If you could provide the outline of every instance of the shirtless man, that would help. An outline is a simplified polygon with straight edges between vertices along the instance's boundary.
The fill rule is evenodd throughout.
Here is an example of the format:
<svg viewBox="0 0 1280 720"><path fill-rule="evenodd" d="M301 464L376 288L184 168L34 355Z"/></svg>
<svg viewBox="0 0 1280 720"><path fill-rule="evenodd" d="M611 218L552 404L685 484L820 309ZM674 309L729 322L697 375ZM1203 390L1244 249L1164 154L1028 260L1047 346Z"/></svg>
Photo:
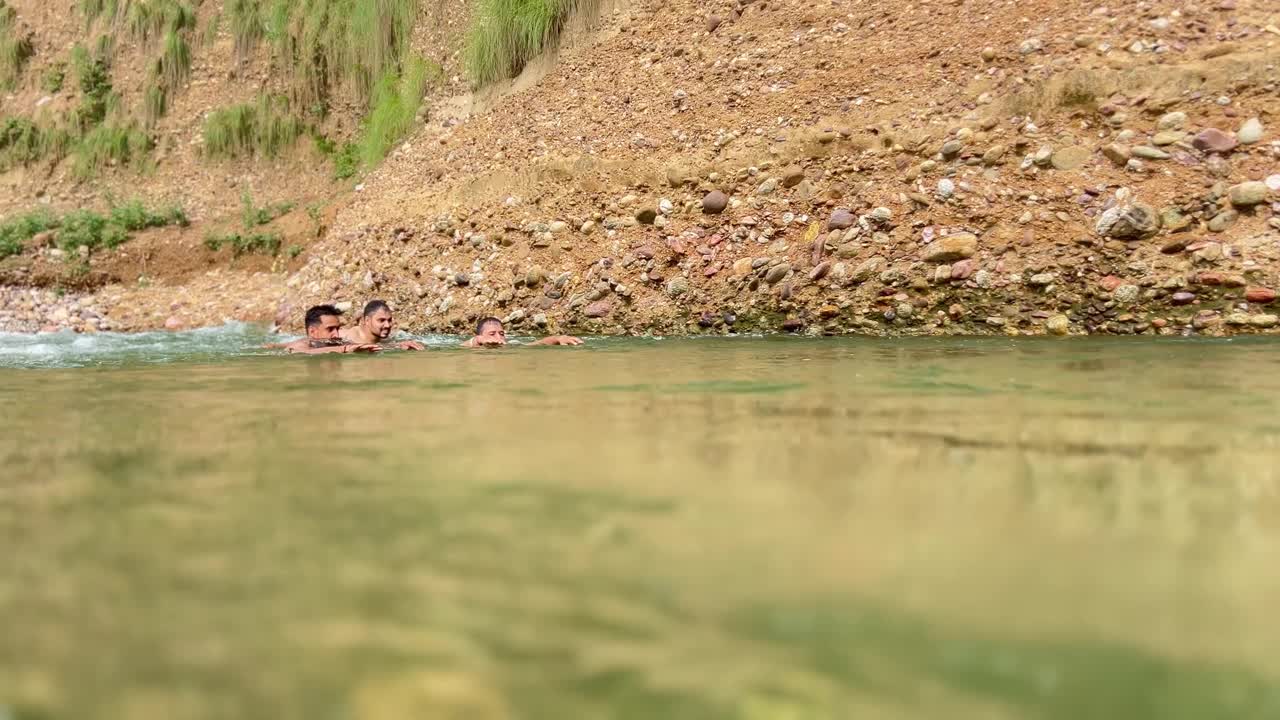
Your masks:
<svg viewBox="0 0 1280 720"><path fill-rule="evenodd" d="M475 336L463 343L462 347L489 347L504 346L506 342L505 330L501 320L494 317L487 317L482 319L477 323ZM532 345L581 345L584 341L575 337L556 334L527 344Z"/></svg>
<svg viewBox="0 0 1280 720"><path fill-rule="evenodd" d="M331 305L317 305L308 309L304 321L307 337L290 343L268 345L268 347L277 347L286 349L290 353L314 354L331 353L376 352L381 350L380 345L365 343L347 343L340 337L341 323L340 319L341 311Z"/></svg>
<svg viewBox="0 0 1280 720"><path fill-rule="evenodd" d="M371 300L365 307L356 325L340 330L340 338L349 343L381 345L387 343L394 328L394 321L391 309L384 300ZM395 343L394 347L404 350L425 350L425 346L419 342L408 340Z"/></svg>

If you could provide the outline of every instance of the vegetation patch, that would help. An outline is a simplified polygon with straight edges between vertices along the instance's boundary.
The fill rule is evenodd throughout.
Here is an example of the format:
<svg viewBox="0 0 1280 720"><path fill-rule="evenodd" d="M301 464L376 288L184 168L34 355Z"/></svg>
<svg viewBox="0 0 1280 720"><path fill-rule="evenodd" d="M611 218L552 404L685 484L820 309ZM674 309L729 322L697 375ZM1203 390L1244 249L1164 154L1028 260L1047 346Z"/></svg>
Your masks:
<svg viewBox="0 0 1280 720"><path fill-rule="evenodd" d="M225 7L240 61L246 62L259 42L265 39L270 43L274 63L291 77L291 98L297 107L326 106L334 89L349 87L364 104L370 100L375 85L388 71L397 69L407 50L417 8L416 0L229 0Z"/></svg>
<svg viewBox="0 0 1280 720"><path fill-rule="evenodd" d="M16 11L0 0L0 87L11 89L15 86L27 61L33 53L33 48L27 35L23 34L17 24Z"/></svg>
<svg viewBox="0 0 1280 720"><path fill-rule="evenodd" d="M262 96L256 103L236 105L213 112L206 118L203 131L204 149L207 156L214 158L275 157L293 145L304 129L300 121L288 113L286 107L268 96Z"/></svg>
<svg viewBox="0 0 1280 720"><path fill-rule="evenodd" d="M366 167L373 166L382 160L393 146L413 125L427 87L429 70L426 62L419 58L410 57L400 72L388 71L374 89L372 109L363 126L357 146L357 154L361 163Z"/></svg>
<svg viewBox="0 0 1280 720"><path fill-rule="evenodd" d="M71 143L71 136L61 128L44 126L29 118L18 116L0 117L0 171L6 171L18 167L28 166L44 158L55 162L66 156Z"/></svg>
<svg viewBox="0 0 1280 720"><path fill-rule="evenodd" d="M84 135L75 145L73 172L81 178L91 177L98 171L106 167L136 166L144 160L152 145L151 138L132 123L110 123L95 128Z"/></svg>
<svg viewBox="0 0 1280 720"><path fill-rule="evenodd" d="M282 243L282 236L278 233L228 233L223 235L213 234L206 236L204 243L207 249L216 253L224 247L231 247L234 258L249 253L274 256L278 254Z"/></svg>
<svg viewBox="0 0 1280 720"><path fill-rule="evenodd" d="M76 45L72 51L72 66L76 81L81 93L80 103L73 112L73 123L83 134L104 121L110 109L118 105L119 100L113 91L110 80L108 63L102 55L92 56L82 45Z"/></svg>
<svg viewBox="0 0 1280 720"><path fill-rule="evenodd" d="M81 0L79 6L88 23L100 20L124 31L131 40L146 44L170 32L176 32L195 27L195 10L190 4L176 0Z"/></svg>
<svg viewBox="0 0 1280 720"><path fill-rule="evenodd" d="M0 224L0 258L20 253L25 243L39 233L49 230L55 230L58 247L69 253L75 252L82 246L94 250L102 248L114 248L129 239L130 233L147 228L174 225L188 225L187 215L179 205L156 211L148 210L141 201L134 200L111 208L106 215L89 210L72 211L60 216L47 209L41 209L18 215Z"/></svg>
<svg viewBox="0 0 1280 720"><path fill-rule="evenodd" d="M293 209L294 204L289 202L270 204L263 206L256 206L251 193L246 189L241 195L242 217L243 224L246 229L251 229L268 223Z"/></svg>
<svg viewBox="0 0 1280 720"><path fill-rule="evenodd" d="M565 22L573 11L582 4L594 0L479 0L465 41L464 60L467 73L474 85L480 86L517 75L527 62L542 52L557 40Z"/></svg>
<svg viewBox="0 0 1280 720"><path fill-rule="evenodd" d="M59 93L62 89L65 81L66 71L66 63L59 61L51 64L44 73L41 79L41 88L46 92L52 94Z"/></svg>

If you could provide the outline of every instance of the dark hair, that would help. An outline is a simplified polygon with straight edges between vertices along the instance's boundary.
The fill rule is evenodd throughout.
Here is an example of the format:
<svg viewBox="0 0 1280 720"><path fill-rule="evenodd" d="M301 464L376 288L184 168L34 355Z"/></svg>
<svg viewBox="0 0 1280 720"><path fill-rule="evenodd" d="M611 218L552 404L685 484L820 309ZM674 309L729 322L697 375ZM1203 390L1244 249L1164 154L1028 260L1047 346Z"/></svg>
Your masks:
<svg viewBox="0 0 1280 720"><path fill-rule="evenodd" d="M325 304L314 306L308 309L305 315L305 327L309 328L320 324L322 316L333 316L337 317L341 316L342 312L332 305Z"/></svg>
<svg viewBox="0 0 1280 720"><path fill-rule="evenodd" d="M392 312L389 306L384 300L376 300L369 301L364 307L361 317L367 317L383 309Z"/></svg>
<svg viewBox="0 0 1280 720"><path fill-rule="evenodd" d="M492 323L496 323L500 326L504 325L498 317L488 316L490 317L485 317L478 321L476 327L475 334L479 335L483 332L483 328L488 324Z"/></svg>

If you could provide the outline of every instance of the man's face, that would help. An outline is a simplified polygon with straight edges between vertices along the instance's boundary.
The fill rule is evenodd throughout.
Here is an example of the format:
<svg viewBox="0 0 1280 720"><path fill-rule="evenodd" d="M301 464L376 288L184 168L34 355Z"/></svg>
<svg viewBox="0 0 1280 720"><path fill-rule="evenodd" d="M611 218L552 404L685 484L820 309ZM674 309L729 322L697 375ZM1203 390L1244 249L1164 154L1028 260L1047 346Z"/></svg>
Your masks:
<svg viewBox="0 0 1280 720"><path fill-rule="evenodd" d="M380 340L386 340L390 335L392 331L394 323L392 314L389 309L381 308L375 312L364 317L361 322L367 330Z"/></svg>
<svg viewBox="0 0 1280 720"><path fill-rule="evenodd" d="M501 323L494 322L489 322L484 325L477 336L477 344L486 345L494 345L498 346L506 344L505 330Z"/></svg>
<svg viewBox="0 0 1280 720"><path fill-rule="evenodd" d="M333 315L325 315L320 318L320 323L307 328L308 337L320 340L327 340L338 339L341 326L339 318Z"/></svg>

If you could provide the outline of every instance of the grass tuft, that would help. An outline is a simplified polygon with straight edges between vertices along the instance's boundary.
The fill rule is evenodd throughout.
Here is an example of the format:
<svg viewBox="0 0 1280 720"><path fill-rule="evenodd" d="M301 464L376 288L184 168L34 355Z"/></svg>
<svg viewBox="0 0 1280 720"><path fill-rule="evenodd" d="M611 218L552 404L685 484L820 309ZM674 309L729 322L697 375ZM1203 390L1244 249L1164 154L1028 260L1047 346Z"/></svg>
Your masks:
<svg viewBox="0 0 1280 720"><path fill-rule="evenodd" d="M83 136L75 146L73 171L78 177L87 178L106 167L115 167L135 165L144 159L151 146L151 138L131 123L127 124L110 123L94 128Z"/></svg>
<svg viewBox="0 0 1280 720"><path fill-rule="evenodd" d="M167 110L167 92L164 86L156 85L150 85L145 89L143 99L145 124L149 127L153 127L159 118L163 116Z"/></svg>
<svg viewBox="0 0 1280 720"><path fill-rule="evenodd" d="M191 58L190 49L184 37L175 31L170 31L165 34L162 53L155 61L153 68L153 74L167 90L175 90L189 78L191 67Z"/></svg>
<svg viewBox="0 0 1280 720"><path fill-rule="evenodd" d="M256 103L236 105L213 112L205 120L203 132L205 153L210 157L236 158L243 157L276 157L293 145L304 129L302 123L287 112L283 104L263 95Z"/></svg>
<svg viewBox="0 0 1280 720"><path fill-rule="evenodd" d="M465 41L464 62L468 76L474 85L481 86L517 75L528 61L534 58L557 40L568 15L586 0L479 0Z"/></svg>
<svg viewBox="0 0 1280 720"><path fill-rule="evenodd" d="M256 206L250 190L246 189L242 193L241 197L242 215L242 221L245 228L249 229L266 224L292 210L295 204L288 202L284 202L260 206Z"/></svg>
<svg viewBox="0 0 1280 720"><path fill-rule="evenodd" d="M405 55L417 10L417 0L230 0L226 7L239 61L246 62L259 42L269 40L275 63L291 72L290 97L296 107L326 106L333 90L349 87L363 105L369 103L378 80L397 67Z"/></svg>
<svg viewBox="0 0 1280 720"><path fill-rule="evenodd" d="M7 89L14 89L26 63L33 53L33 48L28 36L21 33L17 23L16 11L0 0L0 87Z"/></svg>
<svg viewBox="0 0 1280 720"><path fill-rule="evenodd" d="M29 118L17 116L0 118L0 171L5 171L17 167L28 166L42 159L56 161L64 158L70 146L70 134L60 128L41 126Z"/></svg>
<svg viewBox="0 0 1280 720"><path fill-rule="evenodd" d="M232 248L234 258L249 253L269 255L274 256L278 254L282 243L282 236L278 233L255 233L249 234L229 233L221 235L211 234L206 236L204 243L207 249L213 252L218 252L224 246Z"/></svg>
<svg viewBox="0 0 1280 720"><path fill-rule="evenodd" d="M384 75L374 90L372 108L362 130L357 146L357 154L360 161L367 167L373 166L382 160L398 140L413 126L427 86L429 65L420 58L412 57L405 62L403 71L399 73L390 71Z"/></svg>

